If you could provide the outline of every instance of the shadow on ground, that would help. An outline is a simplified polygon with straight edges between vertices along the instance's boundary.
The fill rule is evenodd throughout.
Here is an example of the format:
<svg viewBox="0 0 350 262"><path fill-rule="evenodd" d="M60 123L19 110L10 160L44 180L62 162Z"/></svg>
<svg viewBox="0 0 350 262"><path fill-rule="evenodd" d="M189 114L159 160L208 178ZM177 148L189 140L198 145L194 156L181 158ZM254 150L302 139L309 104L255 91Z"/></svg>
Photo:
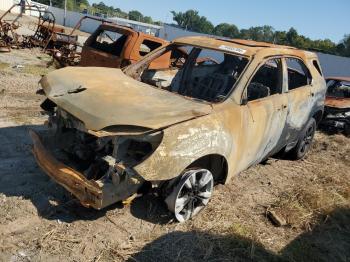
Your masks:
<svg viewBox="0 0 350 262"><path fill-rule="evenodd" d="M28 131L32 129L39 131L46 128L41 125L25 125L19 126L0 128L0 139L2 143L0 150L0 192L8 197L15 196L30 200L36 208L39 216L51 220L60 220L68 223L79 220L94 220L105 215L110 210L123 208L122 203L117 203L99 211L83 207L72 195L48 177L38 166L31 152L32 143ZM172 218L166 207L162 200L152 195L147 195L133 201L130 207L131 214L140 219L146 220L152 223L157 224L168 223Z"/></svg>
<svg viewBox="0 0 350 262"><path fill-rule="evenodd" d="M209 232L194 231L188 232L172 232L161 237L143 247L142 250L132 255L128 261L303 261L307 262L318 261L341 261L345 262L350 261L350 209L338 209L328 215L321 216L319 224L314 227L312 231L301 235L284 248L279 254L275 254L267 250L261 245L249 239L233 235L216 235Z"/></svg>

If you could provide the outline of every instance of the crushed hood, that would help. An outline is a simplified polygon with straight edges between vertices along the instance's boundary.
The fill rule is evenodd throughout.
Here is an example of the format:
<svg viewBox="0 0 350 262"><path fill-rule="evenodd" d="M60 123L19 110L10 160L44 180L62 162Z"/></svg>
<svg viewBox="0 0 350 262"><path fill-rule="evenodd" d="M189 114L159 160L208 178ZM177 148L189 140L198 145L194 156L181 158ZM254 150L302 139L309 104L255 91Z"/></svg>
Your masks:
<svg viewBox="0 0 350 262"><path fill-rule="evenodd" d="M119 126L117 125L143 127L153 129L157 129L161 128L197 117L209 114L212 109L211 105L198 102L164 90L158 89L141 82L135 80L125 75L120 69L96 67L67 67L50 73L41 79L41 84L47 97L61 108L68 112L83 122L86 128L92 130L97 131L110 126Z"/></svg>

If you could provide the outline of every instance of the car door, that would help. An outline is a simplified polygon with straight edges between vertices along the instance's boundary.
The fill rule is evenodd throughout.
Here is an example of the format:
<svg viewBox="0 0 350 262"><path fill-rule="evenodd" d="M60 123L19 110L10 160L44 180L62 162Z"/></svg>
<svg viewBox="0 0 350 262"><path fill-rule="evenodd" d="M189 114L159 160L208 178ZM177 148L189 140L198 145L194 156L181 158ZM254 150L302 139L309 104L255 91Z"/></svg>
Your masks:
<svg viewBox="0 0 350 262"><path fill-rule="evenodd" d="M242 108L243 112L243 126L245 135L243 135L245 142L244 153L241 168L245 168L260 162L279 147L279 142L284 139L282 136L286 121L288 108L287 109L288 101L287 95L284 92L286 86L284 78L282 62L280 58L271 58L264 61L255 71L245 90Z"/></svg>
<svg viewBox="0 0 350 262"><path fill-rule="evenodd" d="M285 57L283 63L287 77L288 81L287 86L288 108L287 123L288 127L287 134L288 138L288 142L295 142L297 139L300 132L303 128L308 120L310 116L313 104L312 102L314 94L312 87L312 78L309 70L305 64L302 59L293 57Z"/></svg>
<svg viewBox="0 0 350 262"><path fill-rule="evenodd" d="M138 61L151 52L160 47L166 42L161 39L154 39L144 34L140 33L137 40L134 45L132 49L130 51L130 55L129 57L130 63L134 63Z"/></svg>
<svg viewBox="0 0 350 262"><path fill-rule="evenodd" d="M105 67L120 68L122 64L123 60L124 51L125 47L129 45L132 38L130 34L126 31L120 29L108 28L105 29L101 28L91 35L84 45L82 50L80 66L94 66Z"/></svg>

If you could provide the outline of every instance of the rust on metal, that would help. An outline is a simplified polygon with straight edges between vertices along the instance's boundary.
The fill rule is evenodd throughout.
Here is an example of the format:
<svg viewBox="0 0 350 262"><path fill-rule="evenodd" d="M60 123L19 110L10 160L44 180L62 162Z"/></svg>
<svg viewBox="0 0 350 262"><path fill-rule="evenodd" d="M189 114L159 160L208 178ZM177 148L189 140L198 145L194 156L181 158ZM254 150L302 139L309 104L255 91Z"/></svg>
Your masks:
<svg viewBox="0 0 350 262"><path fill-rule="evenodd" d="M30 48L35 46L44 48L45 51L54 33L59 30L55 26L55 17L52 12L45 10L46 11L40 10L38 6L29 4L28 5L28 1L23 7L23 11L35 11L39 14L37 23L35 31L33 35L22 35L18 34L18 30L22 25L18 22L20 14L14 19L10 20L6 20L5 17L15 8L21 6L21 4L15 4L10 7L0 18L0 47L11 49L12 48Z"/></svg>
<svg viewBox="0 0 350 262"><path fill-rule="evenodd" d="M143 56L157 48L161 47L167 43L167 41L151 35L136 31L131 28L108 22L103 22L87 40L82 49L80 66L96 66L118 68L132 64L140 60ZM164 59L158 62L161 63L168 63L170 59Z"/></svg>
<svg viewBox="0 0 350 262"><path fill-rule="evenodd" d="M350 134L350 77L327 77L326 79L328 88L325 101L325 111L322 123L321 122L322 127L328 131L337 132L341 131L346 134Z"/></svg>
<svg viewBox="0 0 350 262"><path fill-rule="evenodd" d="M328 96L326 96L325 106L330 107L332 107L342 109L349 109L350 111L350 99L348 98L340 98Z"/></svg>
<svg viewBox="0 0 350 262"><path fill-rule="evenodd" d="M30 133L33 143L33 153L36 159L39 166L52 178L58 183L64 187L76 197L79 199L84 206L90 207L90 206L98 209L101 207L101 203L96 202L92 199L87 196L93 195L95 199L102 199L102 191L98 184L94 181L90 181L85 178L82 174L58 161L53 157L49 151L47 151L40 140L39 136L33 131L31 129Z"/></svg>
<svg viewBox="0 0 350 262"><path fill-rule="evenodd" d="M308 125L320 120L323 112L326 87L324 79L314 64L318 59L316 54L287 47L240 40L228 40L200 37L185 37L164 44L122 70L113 68L83 67L69 67L49 73L40 82L47 98L41 107L50 115L49 124L61 142L55 149L63 148L86 165L84 170L79 169L71 158L62 160L90 181L95 181L107 194L103 195L103 206L125 199L151 183L155 187L173 183L187 168L196 167L209 169L217 183L227 183L235 175L281 150L292 152L299 144L300 134ZM307 69L302 72L288 66L289 59L302 64ZM57 171L60 181L68 187L71 182ZM101 29L113 29L114 25L101 24ZM42 154L43 161L55 161ZM156 63L162 59L165 63Z"/></svg>

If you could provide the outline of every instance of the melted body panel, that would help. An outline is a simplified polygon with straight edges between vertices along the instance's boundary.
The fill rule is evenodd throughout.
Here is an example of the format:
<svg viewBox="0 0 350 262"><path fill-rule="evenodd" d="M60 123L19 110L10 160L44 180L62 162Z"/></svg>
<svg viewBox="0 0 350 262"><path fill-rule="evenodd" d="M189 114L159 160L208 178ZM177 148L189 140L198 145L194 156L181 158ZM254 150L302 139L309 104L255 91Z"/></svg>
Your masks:
<svg viewBox="0 0 350 262"><path fill-rule="evenodd" d="M59 106L83 122L88 129L97 131L107 127L117 125L146 127L152 129L157 129L210 113L212 109L211 105L200 103L177 95L169 94L167 91L151 87L146 84L139 82L124 75L120 69L87 67L88 68L70 67L51 72L41 80L43 88L48 98ZM90 77L94 74L94 78Z"/></svg>
<svg viewBox="0 0 350 262"><path fill-rule="evenodd" d="M142 44L145 40L160 46L165 45L167 41L157 37L140 32L138 32L130 28L109 23L105 23L100 25L92 35L88 38L83 47L81 57L80 66L106 67L119 68L139 61L142 57ZM97 49L93 45L93 43L96 39L98 34L104 30L107 30L114 33L124 35L126 39L125 42L120 42L116 41L112 46L113 49L108 51L106 50ZM114 54L115 50L121 50L119 55ZM169 61L160 61L160 63L169 63Z"/></svg>
<svg viewBox="0 0 350 262"><path fill-rule="evenodd" d="M38 164L49 176L80 200L81 203L86 207L92 207L96 209L101 209L114 203L125 199L136 193L141 186L144 180L139 176L132 174L125 174L123 180L118 180L117 182L110 177L104 177L96 181L87 179L83 174L60 161L56 159L54 155L43 144L42 139L38 134L31 130L30 131L30 135L33 141L33 153Z"/></svg>
<svg viewBox="0 0 350 262"><path fill-rule="evenodd" d="M148 182L167 181L178 176L193 163L208 156L215 155L222 157L227 163L227 172L223 180L228 181L236 174L261 161L281 149L295 142L311 117L322 115L326 88L325 82L319 70L313 66L313 62L318 60L316 54L287 47L253 42L234 40L222 40L200 37L190 37L174 40L175 44L189 44L239 55L251 59L228 97L220 103L199 101L162 89L154 87L136 80L139 68L155 59L158 51L152 53L136 64L131 65L122 72L116 69L96 68L72 68L56 71L43 78L41 83L48 99L58 107L72 115L85 126L86 132L94 136L87 138L98 141L98 145L106 145L113 142L107 140L113 138L114 150L107 152L113 161L124 163L130 170ZM283 74L280 93L251 101L246 101L247 88L257 70L272 57L276 57L281 60L281 67ZM298 58L307 66L312 82L293 90L288 90L289 86L285 59L289 57ZM161 71L146 76L149 82L157 82L157 78L166 78L165 86L169 85L174 71ZM109 132L101 129L109 126L126 127L122 132ZM149 128L146 132L132 130L130 126ZM152 136L153 132L160 130L161 134ZM129 165L130 156L134 157ZM100 151L102 146L96 146Z"/></svg>

